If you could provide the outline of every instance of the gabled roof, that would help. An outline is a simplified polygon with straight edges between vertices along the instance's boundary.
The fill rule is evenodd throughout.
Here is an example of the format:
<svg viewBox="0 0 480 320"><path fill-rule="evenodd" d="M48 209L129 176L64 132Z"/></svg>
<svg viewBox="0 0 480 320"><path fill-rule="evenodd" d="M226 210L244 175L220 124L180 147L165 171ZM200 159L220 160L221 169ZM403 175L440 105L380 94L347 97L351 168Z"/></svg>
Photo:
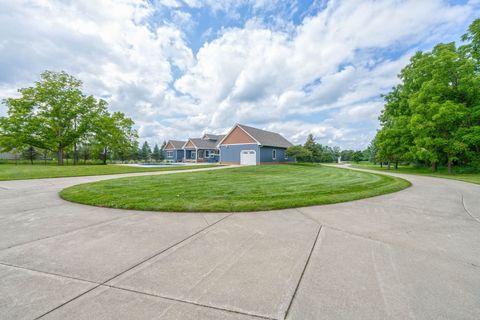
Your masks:
<svg viewBox="0 0 480 320"><path fill-rule="evenodd" d="M205 133L203 137L203 139L213 140L218 141L222 140L225 135L218 135Z"/></svg>
<svg viewBox="0 0 480 320"><path fill-rule="evenodd" d="M198 149L216 149L217 147L217 141L208 140L201 138L191 138L184 144L185 146L188 142L189 141L191 141L194 146Z"/></svg>
<svg viewBox="0 0 480 320"><path fill-rule="evenodd" d="M171 140L167 141L167 146L169 143L172 144L175 149L182 149L184 144L187 142L185 141L174 140Z"/></svg>
<svg viewBox="0 0 480 320"><path fill-rule="evenodd" d="M280 134L264 130L259 129L252 127L239 124L236 124L229 133L233 131L237 127L241 128L244 131L255 140L257 141L259 145L266 146L286 148L293 146L294 145L282 136ZM224 137L219 144L225 139Z"/></svg>

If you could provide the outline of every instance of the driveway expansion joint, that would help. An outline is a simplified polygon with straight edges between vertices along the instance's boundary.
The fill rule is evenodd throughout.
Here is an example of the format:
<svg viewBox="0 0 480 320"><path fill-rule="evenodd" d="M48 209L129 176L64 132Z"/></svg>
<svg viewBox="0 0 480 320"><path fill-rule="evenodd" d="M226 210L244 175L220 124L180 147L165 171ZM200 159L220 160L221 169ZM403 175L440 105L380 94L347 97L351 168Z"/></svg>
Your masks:
<svg viewBox="0 0 480 320"><path fill-rule="evenodd" d="M301 284L301 282L303 278L312 256L314 250L315 250L318 239L323 226L321 225L320 225L316 234L315 239L311 248L303 269L296 286L294 292L290 301L287 309L285 312L283 319L286 319L292 306L294 300Z"/></svg>

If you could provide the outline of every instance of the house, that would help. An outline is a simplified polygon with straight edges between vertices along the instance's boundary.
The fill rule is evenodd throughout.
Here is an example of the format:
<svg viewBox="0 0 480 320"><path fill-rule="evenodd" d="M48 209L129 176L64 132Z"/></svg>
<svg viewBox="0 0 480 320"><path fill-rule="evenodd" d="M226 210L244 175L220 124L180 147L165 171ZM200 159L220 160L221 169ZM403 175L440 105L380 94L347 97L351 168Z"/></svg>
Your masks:
<svg viewBox="0 0 480 320"><path fill-rule="evenodd" d="M183 146L184 152L185 152L183 161L188 162L219 162L219 151L217 147L219 141L223 139L224 135L204 134L203 138L189 138Z"/></svg>
<svg viewBox="0 0 480 320"><path fill-rule="evenodd" d="M166 144L163 151L163 155L165 160L169 162L178 162L183 160L184 156L184 152L183 145L187 142L185 141L173 140L169 140Z"/></svg>
<svg viewBox="0 0 480 320"><path fill-rule="evenodd" d="M201 138L190 138L186 141L169 140L164 149L164 156L166 161L177 162L193 162L197 163L206 162L228 164L253 165L290 162L296 159L286 156L286 149L294 145L279 134L239 124L237 124L225 135L218 135L205 133Z"/></svg>
<svg viewBox="0 0 480 320"><path fill-rule="evenodd" d="M220 157L219 162L223 164L230 164L253 165L290 162L295 160L286 155L286 149L294 145L279 134L239 124L236 124L218 144L220 152Z"/></svg>

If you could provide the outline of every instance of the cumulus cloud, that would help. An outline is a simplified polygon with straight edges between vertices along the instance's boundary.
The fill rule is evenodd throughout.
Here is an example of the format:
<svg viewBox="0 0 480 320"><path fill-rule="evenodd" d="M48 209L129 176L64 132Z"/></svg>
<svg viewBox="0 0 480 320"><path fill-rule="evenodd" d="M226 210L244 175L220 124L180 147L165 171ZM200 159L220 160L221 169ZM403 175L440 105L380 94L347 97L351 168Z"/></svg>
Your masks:
<svg viewBox="0 0 480 320"><path fill-rule="evenodd" d="M230 1L166 0L131 0L59 1L26 0L0 2L0 99L14 95L16 88L32 84L43 70L65 70L84 81L86 91L109 101L112 109L123 111L136 121L141 137L155 143L170 138L182 138L199 135L206 130L221 134L237 121L280 132L297 144L310 133L316 135L322 143L354 148L364 148L375 132L382 103L380 96L398 82L396 76L416 49L429 49L435 42L456 40L479 10L477 1L455 6L440 0L416 1L317 1L301 12L297 1L234 0ZM214 16L223 14L224 25L204 24L203 9L208 9ZM196 49L192 49L193 37L211 39ZM240 18L245 22L241 25L227 22Z"/></svg>

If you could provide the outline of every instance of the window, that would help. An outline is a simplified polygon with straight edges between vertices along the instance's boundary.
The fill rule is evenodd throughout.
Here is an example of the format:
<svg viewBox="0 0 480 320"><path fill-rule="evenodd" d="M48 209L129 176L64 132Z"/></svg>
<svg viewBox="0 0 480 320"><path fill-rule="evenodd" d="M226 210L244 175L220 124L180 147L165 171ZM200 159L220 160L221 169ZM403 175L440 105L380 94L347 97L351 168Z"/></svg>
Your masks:
<svg viewBox="0 0 480 320"><path fill-rule="evenodd" d="M273 148L272 153L272 160L276 160L276 153L277 153L275 148L274 150Z"/></svg>
<svg viewBox="0 0 480 320"><path fill-rule="evenodd" d="M284 159L287 160L288 160L288 156L287 155L286 150L284 150Z"/></svg>
<svg viewBox="0 0 480 320"><path fill-rule="evenodd" d="M173 151L167 151L167 158L172 158L173 156Z"/></svg>
<svg viewBox="0 0 480 320"><path fill-rule="evenodd" d="M191 159L196 159L196 151L192 151L191 154Z"/></svg>
<svg viewBox="0 0 480 320"><path fill-rule="evenodd" d="M210 158L211 156L211 151L209 150L205 150L205 158Z"/></svg>

